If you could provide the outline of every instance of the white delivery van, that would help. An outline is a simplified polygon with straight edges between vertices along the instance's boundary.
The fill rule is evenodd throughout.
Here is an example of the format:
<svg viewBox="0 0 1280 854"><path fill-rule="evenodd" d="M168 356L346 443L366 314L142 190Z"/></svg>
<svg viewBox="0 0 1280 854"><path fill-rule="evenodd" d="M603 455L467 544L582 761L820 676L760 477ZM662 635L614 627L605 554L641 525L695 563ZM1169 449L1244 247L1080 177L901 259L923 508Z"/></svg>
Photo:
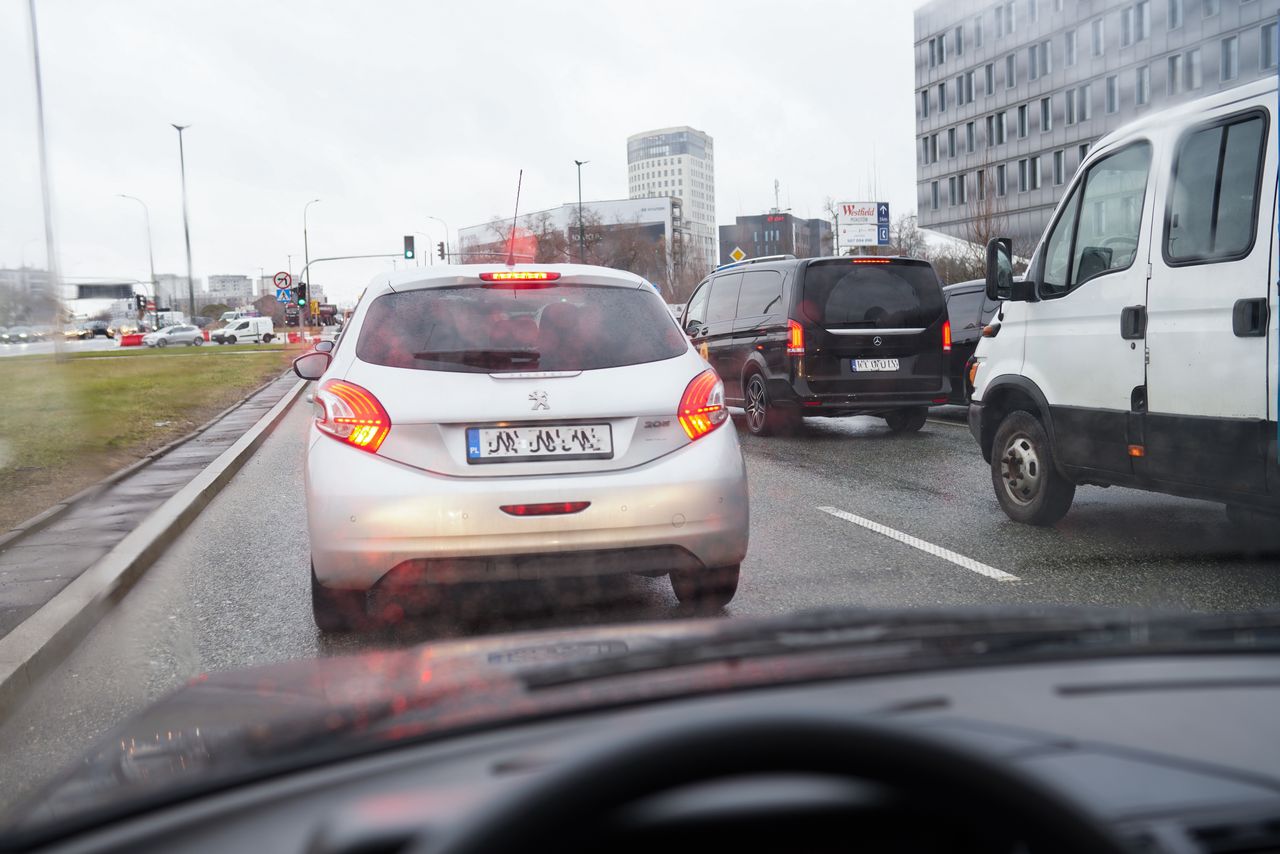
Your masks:
<svg viewBox="0 0 1280 854"><path fill-rule="evenodd" d="M969 426L989 464L999 505L1016 521L1052 525L1068 512L1078 485L1124 486L1222 502L1234 519L1266 519L1280 512L1280 470L1277 466L1277 358L1276 81L1272 77L1143 118L1102 138L1082 162L1031 258L1024 282L1013 281L1009 241L995 239L988 248L987 295L1006 302L985 332L967 371L974 390Z"/></svg>
<svg viewBox="0 0 1280 854"><path fill-rule="evenodd" d="M210 335L210 340L220 344L225 343L230 344L251 342L270 343L274 338L274 331L271 317L246 317L234 321L222 328L214 331Z"/></svg>

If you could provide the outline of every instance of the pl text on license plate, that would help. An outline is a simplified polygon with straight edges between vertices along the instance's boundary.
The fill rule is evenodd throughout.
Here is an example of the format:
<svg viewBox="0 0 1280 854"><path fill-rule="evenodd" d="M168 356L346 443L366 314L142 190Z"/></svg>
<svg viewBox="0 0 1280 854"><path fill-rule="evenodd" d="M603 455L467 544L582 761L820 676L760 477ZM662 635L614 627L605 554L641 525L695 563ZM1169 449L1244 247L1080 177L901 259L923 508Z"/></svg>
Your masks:
<svg viewBox="0 0 1280 854"><path fill-rule="evenodd" d="M899 360L895 358L882 358L878 359L855 359L851 362L853 371L858 372L895 371L900 370Z"/></svg>
<svg viewBox="0 0 1280 854"><path fill-rule="evenodd" d="M501 462L551 458L569 459L608 458L612 456L611 428L609 424L575 424L571 425L546 425L511 427L473 427L466 430L468 463Z"/></svg>

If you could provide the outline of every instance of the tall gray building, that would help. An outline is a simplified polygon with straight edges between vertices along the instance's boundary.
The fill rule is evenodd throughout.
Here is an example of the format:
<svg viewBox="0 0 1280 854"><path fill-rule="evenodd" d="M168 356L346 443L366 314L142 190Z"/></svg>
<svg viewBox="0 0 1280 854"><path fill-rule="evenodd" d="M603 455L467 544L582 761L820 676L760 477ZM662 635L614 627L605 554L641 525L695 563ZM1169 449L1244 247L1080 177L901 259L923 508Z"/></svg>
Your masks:
<svg viewBox="0 0 1280 854"><path fill-rule="evenodd" d="M1067 183L1091 145L1106 133L1147 112L1276 73L1278 0L953 0L933 0L915 13L917 200L920 226L970 240L985 237L992 228L1013 237L1019 248L1028 252L1042 231Z"/></svg>
<svg viewBox="0 0 1280 854"><path fill-rule="evenodd" d="M714 162L713 140L710 135L687 126L680 126L647 131L629 136L627 142L629 198L636 199L667 196L680 199L687 236L680 235L685 242L683 249L698 257L707 271L717 264Z"/></svg>

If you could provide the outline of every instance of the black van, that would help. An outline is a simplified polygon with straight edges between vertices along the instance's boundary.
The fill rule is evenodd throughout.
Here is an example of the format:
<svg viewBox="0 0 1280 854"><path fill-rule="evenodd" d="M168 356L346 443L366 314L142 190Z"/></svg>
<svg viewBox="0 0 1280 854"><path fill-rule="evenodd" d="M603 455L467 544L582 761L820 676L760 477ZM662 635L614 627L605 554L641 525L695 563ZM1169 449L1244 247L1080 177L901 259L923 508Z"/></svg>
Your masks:
<svg viewBox="0 0 1280 854"><path fill-rule="evenodd" d="M929 262L899 257L841 257L798 259L790 256L772 256L720 267L701 283L690 298L683 316L685 331L722 378L729 404L744 407L749 431L757 435L794 430L804 416L880 415L895 432L917 431L924 425L928 406L946 403L950 395L949 370L950 329L940 280Z"/></svg>

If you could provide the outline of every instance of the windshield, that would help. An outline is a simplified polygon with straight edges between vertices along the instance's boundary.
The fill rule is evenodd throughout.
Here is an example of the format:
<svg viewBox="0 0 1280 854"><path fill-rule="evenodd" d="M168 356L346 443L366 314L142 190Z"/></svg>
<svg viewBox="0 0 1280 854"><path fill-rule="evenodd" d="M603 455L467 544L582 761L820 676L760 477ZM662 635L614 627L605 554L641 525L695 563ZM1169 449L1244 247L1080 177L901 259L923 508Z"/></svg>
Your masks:
<svg viewBox="0 0 1280 854"><path fill-rule="evenodd" d="M980 685L991 650L1018 664L1039 656L1046 614L1060 656L1199 640L1179 622L1220 619L1260 631L1280 605L1280 97L1280 0L911 0L487 3L110 0L13 0L0 4L0 694L0 829L52 833L287 766L607 703L622 705L851 672L873 659L884 675L931 667L963 686ZM1107 613L1095 634L1075 621L1084 608ZM1152 731L1174 727L1155 709Z"/></svg>
<svg viewBox="0 0 1280 854"><path fill-rule="evenodd" d="M526 290L485 287L442 288L383 295L372 303L358 339L356 356L364 361L382 366L451 372L538 371L581 371L632 365L675 357L688 349L686 341L664 313L662 301L646 289L563 285Z"/></svg>

